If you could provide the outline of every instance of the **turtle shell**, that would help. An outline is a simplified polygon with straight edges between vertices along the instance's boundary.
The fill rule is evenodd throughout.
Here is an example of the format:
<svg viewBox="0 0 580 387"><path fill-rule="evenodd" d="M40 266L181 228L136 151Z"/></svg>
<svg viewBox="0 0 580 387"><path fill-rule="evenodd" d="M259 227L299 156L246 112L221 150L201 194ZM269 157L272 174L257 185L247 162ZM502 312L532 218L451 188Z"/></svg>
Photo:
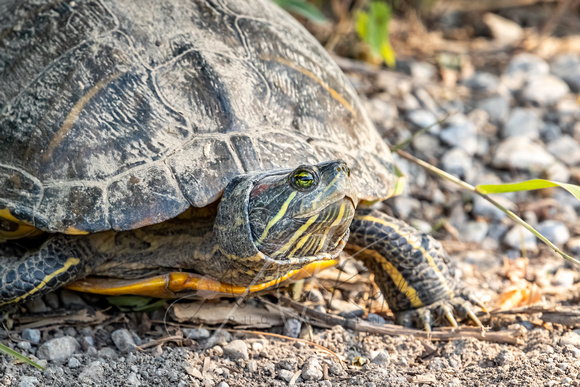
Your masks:
<svg viewBox="0 0 580 387"><path fill-rule="evenodd" d="M7 208L15 218L46 231L76 233L131 229L172 219L190 206L202 207L218 200L227 183L237 175L254 171L284 168L341 158L348 163L361 198L371 201L391 196L395 178L390 152L368 118L351 84L325 51L298 22L269 1L117 0L69 0L48 2L39 0L7 0L0 2L0 209Z"/></svg>

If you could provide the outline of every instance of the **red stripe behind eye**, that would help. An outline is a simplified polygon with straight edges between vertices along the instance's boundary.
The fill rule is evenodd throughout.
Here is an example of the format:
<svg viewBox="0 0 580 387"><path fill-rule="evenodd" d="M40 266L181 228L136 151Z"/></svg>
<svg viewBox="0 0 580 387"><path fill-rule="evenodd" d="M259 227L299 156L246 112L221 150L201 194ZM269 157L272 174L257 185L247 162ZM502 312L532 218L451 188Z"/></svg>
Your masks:
<svg viewBox="0 0 580 387"><path fill-rule="evenodd" d="M253 198L261 194L265 191L269 189L271 186L271 184L261 184L259 185L254 187L251 192L250 194L250 198Z"/></svg>

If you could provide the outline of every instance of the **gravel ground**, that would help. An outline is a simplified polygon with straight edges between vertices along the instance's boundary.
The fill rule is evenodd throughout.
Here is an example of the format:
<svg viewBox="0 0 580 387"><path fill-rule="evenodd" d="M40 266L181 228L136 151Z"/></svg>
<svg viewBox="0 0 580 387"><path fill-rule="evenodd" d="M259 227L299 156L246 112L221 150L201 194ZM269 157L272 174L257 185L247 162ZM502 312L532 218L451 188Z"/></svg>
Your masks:
<svg viewBox="0 0 580 387"><path fill-rule="evenodd" d="M339 326L324 328L301 323L294 319L266 319L264 334L200 327L199 319L184 325L162 323L170 320L163 309L151 313L121 312L102 299L61 291L30 303L12 315L15 324L11 330L0 329L1 342L47 367L43 372L0 354L0 386L39 386L240 386L333 385L390 386L422 385L447 386L533 386L580 385L580 330L574 329L579 320L569 320L567 326L547 320L542 313L481 316L490 330L508 333L520 344L503 344L458 335L454 341L433 341L416 336L387 336L347 330ZM377 70L361 63L338 60L357 88L375 124L391 144L401 142L419 128L434 123L439 116L454 113L447 121L413 140L409 151L472 184L509 182L539 177L578 184L580 180L580 111L576 94L580 87L580 55L558 55L547 61L533 54L523 53L511 57L497 72L474 71L461 73L452 88L439 81L437 69L430 64L411 60L400 62L401 71ZM514 224L486 201L432 176L401 158L398 166L411 178L404 194L377 206L425 231L437 224L434 232L455 259L464 282L493 309L509 301L514 308L539 299L542 305L575 305L580 296L579 272ZM580 257L580 202L563 190L545 190L540 192L507 194L497 198L505 207L512 209L568 253ZM326 282L332 274L309 284L300 301L320 311L328 311L350 317L355 315L378 324L392 324L390 312L383 310L380 296L369 299L368 294L375 294L369 273L347 257L340 271L352 279L330 289ZM272 335L283 334L307 339L333 353L306 342ZM249 301L250 306L267 310L262 301ZM248 328L256 328L256 322L249 321Z"/></svg>

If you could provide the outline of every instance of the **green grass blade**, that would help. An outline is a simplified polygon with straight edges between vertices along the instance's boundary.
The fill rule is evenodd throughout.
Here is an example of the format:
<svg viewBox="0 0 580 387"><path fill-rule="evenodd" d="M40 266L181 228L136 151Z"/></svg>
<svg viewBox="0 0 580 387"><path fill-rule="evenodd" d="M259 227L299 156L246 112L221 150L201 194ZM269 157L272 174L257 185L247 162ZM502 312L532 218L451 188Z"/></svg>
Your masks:
<svg viewBox="0 0 580 387"><path fill-rule="evenodd" d="M4 345L0 343L0 352L3 352L19 360L35 367L41 370L45 370L45 368L39 365L33 361L17 352Z"/></svg>
<svg viewBox="0 0 580 387"><path fill-rule="evenodd" d="M517 183L496 184L490 185L478 185L475 187L480 193L485 194L507 193L508 192L523 191L534 190L552 187L560 187L566 190L580 200L580 186L543 179L533 179Z"/></svg>

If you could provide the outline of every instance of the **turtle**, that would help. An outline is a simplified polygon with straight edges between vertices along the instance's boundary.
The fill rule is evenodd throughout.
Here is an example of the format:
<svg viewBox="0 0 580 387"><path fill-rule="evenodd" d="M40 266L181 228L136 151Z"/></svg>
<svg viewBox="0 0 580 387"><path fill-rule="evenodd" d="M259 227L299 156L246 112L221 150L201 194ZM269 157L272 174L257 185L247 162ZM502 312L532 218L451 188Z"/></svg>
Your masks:
<svg viewBox="0 0 580 387"><path fill-rule="evenodd" d="M236 1L232 0L4 0L0 6L0 306L17 305L62 287L84 292L113 295L129 294L159 297L247 295L268 291L337 264L342 250L367 264L399 324L429 329L438 318L457 326L456 316L482 325L473 310L477 300L455 279L449 258L437 240L370 206L395 194L400 177L388 148L364 110L353 86L328 54L298 21L267 0Z"/></svg>

